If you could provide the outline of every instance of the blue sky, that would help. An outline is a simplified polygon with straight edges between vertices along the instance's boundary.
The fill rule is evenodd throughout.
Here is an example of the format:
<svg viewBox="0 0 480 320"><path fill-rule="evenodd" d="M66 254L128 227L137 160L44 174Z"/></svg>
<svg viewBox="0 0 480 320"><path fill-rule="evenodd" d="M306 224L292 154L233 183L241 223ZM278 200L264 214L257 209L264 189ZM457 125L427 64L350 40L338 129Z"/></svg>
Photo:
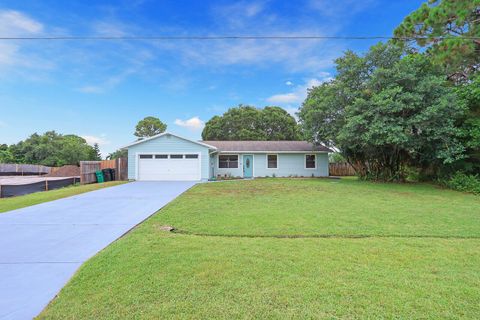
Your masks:
<svg viewBox="0 0 480 320"><path fill-rule="evenodd" d="M98 142L104 155L133 140L134 125L145 116L156 116L166 123L169 131L191 138L199 139L203 124L213 116L241 103L258 106L278 105L293 113L305 98L307 88L327 80L334 75L333 60L348 49L362 52L375 42L352 40L235 40L106 41L0 41L0 143L15 143L36 132L51 130L83 136L91 143ZM126 36L265 35L389 36L406 15L420 6L421 0L343 0L251 1L121 0L113 1L3 0L0 4L0 36Z"/></svg>

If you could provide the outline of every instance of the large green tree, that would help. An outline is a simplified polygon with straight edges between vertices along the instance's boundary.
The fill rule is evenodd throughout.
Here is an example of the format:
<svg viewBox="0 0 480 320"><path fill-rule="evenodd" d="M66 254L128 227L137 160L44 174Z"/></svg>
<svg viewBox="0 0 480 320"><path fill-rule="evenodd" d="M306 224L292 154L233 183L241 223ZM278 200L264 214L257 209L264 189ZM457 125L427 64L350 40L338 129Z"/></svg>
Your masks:
<svg viewBox="0 0 480 320"><path fill-rule="evenodd" d="M167 129L167 125L163 123L160 119L157 118L152 116L148 116L138 122L135 129L134 135L139 138L144 138L154 136L158 134L163 133Z"/></svg>
<svg viewBox="0 0 480 320"><path fill-rule="evenodd" d="M115 159L128 157L128 150L126 149L119 149L113 152L108 154L106 158L110 160Z"/></svg>
<svg viewBox="0 0 480 320"><path fill-rule="evenodd" d="M400 25L394 30L394 35L400 38L396 42L428 48L427 53L435 62L443 66L450 77L456 80L466 79L479 68L480 62L480 0L431 0L422 4L420 8L408 15Z"/></svg>
<svg viewBox="0 0 480 320"><path fill-rule="evenodd" d="M15 160L7 144L0 144L0 163L14 163L15 161Z"/></svg>
<svg viewBox="0 0 480 320"><path fill-rule="evenodd" d="M207 121L202 133L202 138L205 140L267 140L261 126L261 120L262 114L261 110L251 106L245 105L241 105L235 108L231 108L221 116L214 116L211 120Z"/></svg>
<svg viewBox="0 0 480 320"><path fill-rule="evenodd" d="M215 116L207 122L202 133L203 140L295 140L299 138L299 133L298 126L295 119L282 108L274 106L269 106L261 109L246 105L240 105L237 107L231 108L221 116Z"/></svg>
<svg viewBox="0 0 480 320"><path fill-rule="evenodd" d="M19 163L40 164L50 166L60 166L68 164L77 164L83 160L96 160L96 153L94 148L87 144L86 140L76 135L65 135L59 134L54 131L49 131L42 135L35 133L25 140L10 146L9 150L13 157L14 162Z"/></svg>
<svg viewBox="0 0 480 320"><path fill-rule="evenodd" d="M435 63L442 67L445 74L457 88L457 92L461 100L466 104L468 111L465 116L458 124L462 132L463 141L466 148L466 157L447 168L446 174L458 170L466 172L480 173L480 77L479 73L480 63L480 0L430 0L404 19L402 23L395 31L395 37L421 37L417 39L408 41L400 40L395 41L400 44L407 44L407 48L427 47L425 54Z"/></svg>
<svg viewBox="0 0 480 320"><path fill-rule="evenodd" d="M311 90L300 111L299 116L305 132L314 142L321 142L339 148L342 154L354 167L361 177L387 181L399 181L405 178L407 168L418 168L424 172L435 173L441 165L452 163L462 158L465 147L461 141L461 131L456 124L464 116L466 108L440 70L424 55L415 54L402 57L402 49L390 44L379 44L370 48L366 55L360 56L350 51L336 61L338 75L334 80Z"/></svg>
<svg viewBox="0 0 480 320"><path fill-rule="evenodd" d="M460 98L466 104L468 111L462 120L460 126L462 133L462 138L467 150L467 157L455 165L454 169L476 174L480 173L480 74L478 71L471 81L457 85L457 92Z"/></svg>
<svg viewBox="0 0 480 320"><path fill-rule="evenodd" d="M98 161L102 160L102 158L100 148L98 143L94 143L93 147L94 149L94 154L95 160L99 160Z"/></svg>
<svg viewBox="0 0 480 320"><path fill-rule="evenodd" d="M282 108L275 106L267 106L261 110L261 126L264 133L268 140L295 140L299 138L299 127L296 121L287 111Z"/></svg>

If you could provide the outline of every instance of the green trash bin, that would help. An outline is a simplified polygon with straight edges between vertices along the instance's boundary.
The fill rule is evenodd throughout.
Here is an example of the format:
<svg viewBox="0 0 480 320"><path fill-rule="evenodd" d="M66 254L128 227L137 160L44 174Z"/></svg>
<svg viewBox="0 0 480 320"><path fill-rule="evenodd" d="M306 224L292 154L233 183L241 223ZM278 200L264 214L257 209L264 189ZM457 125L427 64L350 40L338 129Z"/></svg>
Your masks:
<svg viewBox="0 0 480 320"><path fill-rule="evenodd" d="M104 182L104 178L103 173L101 170L99 170L95 172L97 180L98 183L102 183Z"/></svg>

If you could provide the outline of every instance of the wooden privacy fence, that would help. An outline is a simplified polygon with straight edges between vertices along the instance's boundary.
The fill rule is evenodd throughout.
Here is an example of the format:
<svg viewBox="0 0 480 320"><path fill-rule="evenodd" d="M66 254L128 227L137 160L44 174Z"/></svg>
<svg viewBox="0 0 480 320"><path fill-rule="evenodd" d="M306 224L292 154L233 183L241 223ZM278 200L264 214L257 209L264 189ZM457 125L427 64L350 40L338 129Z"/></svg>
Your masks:
<svg viewBox="0 0 480 320"><path fill-rule="evenodd" d="M128 166L127 158L118 158L118 159L98 161L80 161L80 180L81 184L95 183L97 181L95 173L96 171L105 169L110 168L115 169L115 180L127 180L127 164Z"/></svg>
<svg viewBox="0 0 480 320"><path fill-rule="evenodd" d="M106 160L100 161L100 167L101 169L112 168L116 168L116 159L111 159L113 160Z"/></svg>
<svg viewBox="0 0 480 320"><path fill-rule="evenodd" d="M329 166L329 175L332 176L353 176L355 175L355 171L353 167L350 164L346 163L330 163Z"/></svg>

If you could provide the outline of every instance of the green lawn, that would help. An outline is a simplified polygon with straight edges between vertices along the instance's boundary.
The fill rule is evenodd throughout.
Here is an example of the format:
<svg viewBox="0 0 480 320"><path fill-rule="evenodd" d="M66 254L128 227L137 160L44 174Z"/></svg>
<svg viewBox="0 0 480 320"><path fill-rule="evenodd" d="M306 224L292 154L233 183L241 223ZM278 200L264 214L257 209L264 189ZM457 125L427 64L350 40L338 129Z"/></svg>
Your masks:
<svg viewBox="0 0 480 320"><path fill-rule="evenodd" d="M41 315L42 319L128 318L145 319L169 318L182 319L218 319L389 318L402 319L477 318L480 313L480 197L440 189L427 185L375 184L351 180L287 179L256 180L201 184L189 190L140 226L87 262ZM159 227L166 224L178 227L179 233L165 233Z"/></svg>
<svg viewBox="0 0 480 320"><path fill-rule="evenodd" d="M328 235L357 236L367 235L402 236L480 237L480 197L448 190L440 190L428 185L414 184L408 185L367 183L355 180L322 180L308 179L302 180L271 179L218 183L195 188L188 193L188 200L182 197L153 220L174 226L181 230L198 234L267 236L288 235L324 236Z"/></svg>
<svg viewBox="0 0 480 320"><path fill-rule="evenodd" d="M99 184L77 185L54 190L43 192L39 192L21 196L6 198L0 198L0 213L33 205L41 203L71 196L87 192L121 184L126 182L118 181L110 182Z"/></svg>

